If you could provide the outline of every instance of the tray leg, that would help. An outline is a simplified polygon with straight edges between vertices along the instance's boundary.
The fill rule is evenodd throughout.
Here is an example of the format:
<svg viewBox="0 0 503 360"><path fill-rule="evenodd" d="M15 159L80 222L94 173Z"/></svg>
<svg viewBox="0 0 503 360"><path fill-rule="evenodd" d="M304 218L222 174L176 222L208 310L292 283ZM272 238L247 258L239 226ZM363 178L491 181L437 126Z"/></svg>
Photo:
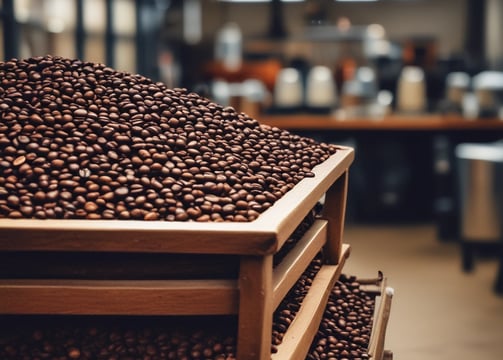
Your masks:
<svg viewBox="0 0 503 360"><path fill-rule="evenodd" d="M328 228L327 241L324 247L326 263L336 265L338 262L341 254L342 246L342 239L344 227L347 194L348 182L348 171L346 170L342 176L327 190L325 197L325 203L323 208L322 217L328 221Z"/></svg>
<svg viewBox="0 0 503 360"><path fill-rule="evenodd" d="M239 309L239 320L237 354L237 359L242 360L261 360L270 359L271 353L272 319L273 307L272 300L273 296L272 287L272 255L262 256L245 256L241 257L239 281L239 290L240 294Z"/></svg>

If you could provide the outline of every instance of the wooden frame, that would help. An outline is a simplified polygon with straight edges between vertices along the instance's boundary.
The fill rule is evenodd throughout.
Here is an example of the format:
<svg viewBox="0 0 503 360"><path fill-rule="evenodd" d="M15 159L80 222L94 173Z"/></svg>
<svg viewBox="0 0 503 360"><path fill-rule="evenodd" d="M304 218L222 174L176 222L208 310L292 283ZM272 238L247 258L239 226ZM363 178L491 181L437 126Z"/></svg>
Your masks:
<svg viewBox="0 0 503 360"><path fill-rule="evenodd" d="M313 169L316 177L304 179L253 222L241 223L153 222L110 220L23 220L0 219L0 252L102 252L186 254L229 254L239 257L239 273L236 279L188 280L114 280L10 279L0 280L0 314L91 314L168 315L238 314L238 333L237 356L240 360L270 360L270 353L273 311L319 251L323 249L328 264L323 266L316 282L306 298L305 314L295 321L299 324L306 322L308 330L295 344L295 355L276 353L274 359L290 359L307 350L319 323L331 288L338 277L349 251L349 246L342 246L342 238L346 201L348 170L355 155L351 148L341 147L334 155ZM292 251L273 269L273 257L323 195L325 199L323 218L316 221ZM293 326L294 332L300 333L302 326Z"/></svg>

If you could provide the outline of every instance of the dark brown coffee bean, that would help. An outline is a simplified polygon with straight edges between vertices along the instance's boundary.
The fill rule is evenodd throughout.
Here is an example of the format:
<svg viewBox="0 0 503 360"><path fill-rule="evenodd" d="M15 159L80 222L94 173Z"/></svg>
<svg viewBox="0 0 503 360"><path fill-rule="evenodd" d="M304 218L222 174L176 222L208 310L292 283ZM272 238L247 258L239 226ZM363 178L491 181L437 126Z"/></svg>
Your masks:
<svg viewBox="0 0 503 360"><path fill-rule="evenodd" d="M82 108L77 108L79 109L76 109L73 113L75 117L84 117L88 114L87 110Z"/></svg>
<svg viewBox="0 0 503 360"><path fill-rule="evenodd" d="M150 221L154 220L158 220L159 218L159 214L155 212L149 212L144 215L144 220Z"/></svg>
<svg viewBox="0 0 503 360"><path fill-rule="evenodd" d="M129 192L129 189L126 187L119 187L121 188L117 188L114 192L118 197L122 197L126 196Z"/></svg>
<svg viewBox="0 0 503 360"><path fill-rule="evenodd" d="M24 217L31 217L33 215L34 211L33 207L29 206L21 206L20 210Z"/></svg>
<svg viewBox="0 0 503 360"><path fill-rule="evenodd" d="M88 213L95 212L99 207L96 203L92 202L87 202L84 204L84 208Z"/></svg>
<svg viewBox="0 0 503 360"><path fill-rule="evenodd" d="M19 166L23 164L26 160L26 157L22 155L23 156L19 156L14 159L13 164L15 166Z"/></svg>

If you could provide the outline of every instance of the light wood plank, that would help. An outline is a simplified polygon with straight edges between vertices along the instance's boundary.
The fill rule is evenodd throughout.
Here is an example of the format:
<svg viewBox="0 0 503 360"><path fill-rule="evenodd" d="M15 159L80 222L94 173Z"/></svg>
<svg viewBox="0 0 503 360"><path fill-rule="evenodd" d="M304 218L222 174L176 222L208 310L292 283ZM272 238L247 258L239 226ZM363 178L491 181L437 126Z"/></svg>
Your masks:
<svg viewBox="0 0 503 360"><path fill-rule="evenodd" d="M45 220L23 219L0 219L0 251L79 251L124 252L189 253L224 254L263 254L272 252L277 248L274 230L261 228L251 225L254 223L227 223L169 222L106 220Z"/></svg>
<svg viewBox="0 0 503 360"><path fill-rule="evenodd" d="M332 289L340 275L346 259L349 256L350 246L345 244L338 265L324 265L315 277L308 293L304 299L298 312L283 338L283 342L278 347L278 352L272 355L272 360L304 360L322 319L327 302Z"/></svg>
<svg viewBox="0 0 503 360"><path fill-rule="evenodd" d="M159 281L155 280L141 281L67 280L0 280L0 314L53 314L114 315L167 315L236 314L238 310L238 291L236 281L228 280L177 280Z"/></svg>
<svg viewBox="0 0 503 360"><path fill-rule="evenodd" d="M387 278L383 276L381 280L375 285L379 287L377 288L375 299L374 301L375 303L373 317L373 322L369 342L368 348L370 353L375 353L376 342L378 327L378 321L380 321L380 315L384 301L384 296L385 290L387 286Z"/></svg>
<svg viewBox="0 0 503 360"><path fill-rule="evenodd" d="M322 217L328 220L328 228L327 241L325 245L325 254L327 263L332 264L337 264L342 248L342 242L344 227L346 204L348 184L348 171L346 170L329 188L326 194Z"/></svg>
<svg viewBox="0 0 503 360"><path fill-rule="evenodd" d="M327 234L327 221L323 220L316 220L309 230L305 233L303 237L274 270L273 275L273 309L276 309L288 292L308 266L314 257L320 250L325 243Z"/></svg>
<svg viewBox="0 0 503 360"><path fill-rule="evenodd" d="M315 177L305 178L254 221L245 223L226 222L222 223L206 222L185 222L110 220L47 220L25 219L0 219L0 251L97 251L191 253L260 255L271 254L278 250L309 211L329 188L335 180L347 170L354 158L354 152L352 148L342 147L337 152L324 162L313 169Z"/></svg>
<svg viewBox="0 0 503 360"><path fill-rule="evenodd" d="M386 287L384 291L381 295L381 301L379 307L377 316L374 320L372 335L369 344L369 353L372 359L378 360L382 360L384 356L384 352L385 338L387 326L391 310L392 299L394 294L394 290L390 287Z"/></svg>
<svg viewBox="0 0 503 360"><path fill-rule="evenodd" d="M237 359L244 360L265 360L270 358L270 354L272 330L272 255L268 255L263 257L247 256L242 256L239 283L239 289L240 293L238 334L237 355Z"/></svg>

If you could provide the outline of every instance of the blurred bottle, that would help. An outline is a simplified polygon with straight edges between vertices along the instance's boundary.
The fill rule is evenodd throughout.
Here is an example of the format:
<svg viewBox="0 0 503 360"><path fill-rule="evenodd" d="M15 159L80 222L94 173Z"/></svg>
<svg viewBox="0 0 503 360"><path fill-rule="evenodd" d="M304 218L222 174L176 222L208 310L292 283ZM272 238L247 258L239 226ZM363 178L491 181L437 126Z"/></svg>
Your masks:
<svg viewBox="0 0 503 360"><path fill-rule="evenodd" d="M279 110L298 110L302 107L304 100L302 77L298 69L292 68L283 68L277 75L274 91L274 107Z"/></svg>
<svg viewBox="0 0 503 360"><path fill-rule="evenodd" d="M325 66L315 66L310 69L307 76L306 93L306 106L313 111L329 111L336 105L336 87L331 70Z"/></svg>
<svg viewBox="0 0 503 360"><path fill-rule="evenodd" d="M398 81L397 96L397 110L401 112L410 113L420 113L425 111L427 106L426 97L426 89L424 72L420 67L412 66L405 66L402 70Z"/></svg>
<svg viewBox="0 0 503 360"><path fill-rule="evenodd" d="M215 56L216 60L221 62L224 68L229 71L236 71L240 69L242 62L242 34L238 25L234 23L227 23L218 31L215 44Z"/></svg>

